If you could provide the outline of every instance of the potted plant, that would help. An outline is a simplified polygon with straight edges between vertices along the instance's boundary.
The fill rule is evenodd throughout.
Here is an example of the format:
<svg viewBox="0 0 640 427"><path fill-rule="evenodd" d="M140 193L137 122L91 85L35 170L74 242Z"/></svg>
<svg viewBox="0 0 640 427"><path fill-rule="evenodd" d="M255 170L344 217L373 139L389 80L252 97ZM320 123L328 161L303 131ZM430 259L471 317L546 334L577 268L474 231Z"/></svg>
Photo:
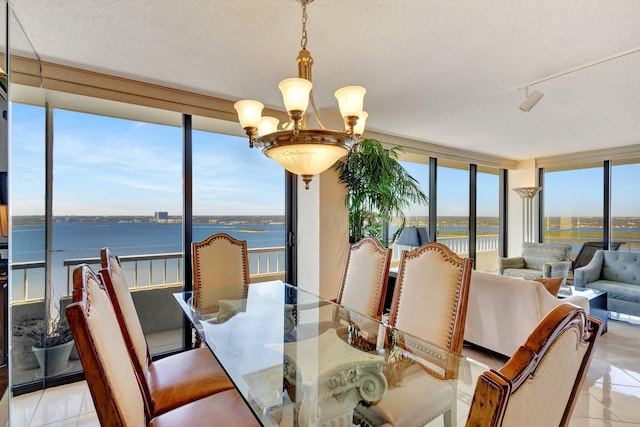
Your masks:
<svg viewBox="0 0 640 427"><path fill-rule="evenodd" d="M22 370L31 370L39 367L38 362L32 350L35 341L31 337L31 333L35 327L43 330L43 320L39 319L29 319L27 320L14 320L12 324L12 340L11 344L13 365L16 368Z"/></svg>
<svg viewBox="0 0 640 427"><path fill-rule="evenodd" d="M33 340L32 350L45 376L54 376L63 373L67 367L70 354L74 344L72 333L66 318L61 319L59 316L51 320L47 328L45 328L45 320L25 321L22 322L32 322L23 324L27 336Z"/></svg>
<svg viewBox="0 0 640 427"><path fill-rule="evenodd" d="M349 210L349 219L350 241L355 242L366 236L372 236L382 240L382 231L383 223L397 217L401 219L401 225L389 241L395 241L405 224L405 216L403 210L409 207L411 203L428 204L428 198L421 190L418 181L409 174L397 160L402 151L401 147L397 146L386 150L380 142L374 139L364 139L357 144L344 159L339 160L334 167L339 173L339 180L347 186L347 194L345 198L345 203ZM387 245L390 243L383 240L383 244Z"/></svg>

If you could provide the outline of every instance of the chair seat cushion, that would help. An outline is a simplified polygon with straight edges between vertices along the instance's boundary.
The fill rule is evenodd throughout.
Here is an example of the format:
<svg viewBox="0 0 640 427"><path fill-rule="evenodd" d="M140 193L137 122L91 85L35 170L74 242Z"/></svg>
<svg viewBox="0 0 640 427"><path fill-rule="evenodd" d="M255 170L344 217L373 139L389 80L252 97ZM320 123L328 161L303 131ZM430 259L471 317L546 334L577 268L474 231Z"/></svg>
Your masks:
<svg viewBox="0 0 640 427"><path fill-rule="evenodd" d="M148 427L202 426L219 426L232 427L259 426L258 422L246 403L235 389L221 392L190 403L155 417L148 425Z"/></svg>
<svg viewBox="0 0 640 427"><path fill-rule="evenodd" d="M640 304L640 286L631 284L614 281L604 280L600 280L587 283L587 287L604 291L606 291L609 299L616 299Z"/></svg>
<svg viewBox="0 0 640 427"><path fill-rule="evenodd" d="M505 276L517 277L522 278L528 280L532 280L543 277L543 274L541 270L525 269L504 269L503 274Z"/></svg>
<svg viewBox="0 0 640 427"><path fill-rule="evenodd" d="M147 376L153 403L153 411L155 415L160 414L187 403L234 387L227 375L213 356L209 348L204 347L173 355L153 362L149 368Z"/></svg>
<svg viewBox="0 0 640 427"><path fill-rule="evenodd" d="M380 425L387 424L397 426L414 426L423 425L447 411L451 406L454 397L453 388L450 381L440 380L425 372L417 363L407 368L400 383L394 387L390 387L387 392L379 402L373 405L367 406L360 404L355 409L356 414L371 425ZM428 402L428 404L417 404L417 402Z"/></svg>

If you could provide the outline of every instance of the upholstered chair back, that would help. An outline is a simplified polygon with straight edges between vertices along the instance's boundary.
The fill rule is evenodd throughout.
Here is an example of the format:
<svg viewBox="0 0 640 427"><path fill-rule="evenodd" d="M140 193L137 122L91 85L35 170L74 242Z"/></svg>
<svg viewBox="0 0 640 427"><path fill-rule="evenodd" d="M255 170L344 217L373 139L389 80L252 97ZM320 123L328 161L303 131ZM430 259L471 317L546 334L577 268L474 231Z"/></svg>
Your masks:
<svg viewBox="0 0 640 427"><path fill-rule="evenodd" d="M103 270L101 271L105 285L113 303L114 307L119 307L128 333L131 339L131 345L134 350L136 359L140 366L141 371L146 375L150 358L148 350L148 345L133 300L131 296L126 278L119 259L108 247L101 250L101 262Z"/></svg>
<svg viewBox="0 0 640 427"><path fill-rule="evenodd" d="M502 368L485 372L478 380L466 426L525 426L568 426L570 417L601 332L601 324L599 320L586 315L583 309L568 303L557 306L547 314L521 347L516 352Z"/></svg>
<svg viewBox="0 0 640 427"><path fill-rule="evenodd" d="M566 261L570 261L570 256L572 252L572 246L567 244L552 244L529 242L523 242L521 255L525 262L525 266L527 269L538 270L542 270L544 264L551 262Z"/></svg>
<svg viewBox="0 0 640 427"><path fill-rule="evenodd" d="M472 266L472 260L468 258L462 259L441 243L427 243L418 249L402 252L394 293L389 323L403 331L453 351L460 353L462 349L463 337L465 323Z"/></svg>
<svg viewBox="0 0 640 427"><path fill-rule="evenodd" d="M249 267L246 241L241 241L223 233L213 235L201 242L193 242L192 247L194 292L193 303L198 310L205 311L217 311L219 299L238 299L246 297L246 290L239 285L249 285ZM209 294L204 290L215 288L228 287L236 286L237 294L215 295Z"/></svg>
<svg viewBox="0 0 640 427"><path fill-rule="evenodd" d="M622 252L607 250L597 251L602 252L603 260L603 265L601 273L601 278L605 280L635 284L640 286L640 253L636 252Z"/></svg>
<svg viewBox="0 0 640 427"><path fill-rule="evenodd" d="M338 303L355 311L376 318L381 316L385 297L392 250L383 246L378 240L372 237L367 237L350 246L337 300Z"/></svg>
<svg viewBox="0 0 640 427"><path fill-rule="evenodd" d="M76 268L73 273L74 286L73 303L66 308L66 312L97 413L101 425L136 426L146 426L145 404L127 348L120 330L120 326L109 297L100 278L86 264Z"/></svg>

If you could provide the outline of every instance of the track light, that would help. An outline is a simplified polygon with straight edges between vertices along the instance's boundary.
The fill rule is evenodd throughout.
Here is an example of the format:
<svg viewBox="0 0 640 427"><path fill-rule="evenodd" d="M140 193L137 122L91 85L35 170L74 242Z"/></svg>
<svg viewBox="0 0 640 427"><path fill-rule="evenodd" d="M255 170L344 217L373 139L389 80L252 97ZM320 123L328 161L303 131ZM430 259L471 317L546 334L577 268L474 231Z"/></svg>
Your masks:
<svg viewBox="0 0 640 427"><path fill-rule="evenodd" d="M544 95L540 91L535 90L529 95L529 86L525 86L525 92L526 98L519 107L522 112L528 112L541 100Z"/></svg>

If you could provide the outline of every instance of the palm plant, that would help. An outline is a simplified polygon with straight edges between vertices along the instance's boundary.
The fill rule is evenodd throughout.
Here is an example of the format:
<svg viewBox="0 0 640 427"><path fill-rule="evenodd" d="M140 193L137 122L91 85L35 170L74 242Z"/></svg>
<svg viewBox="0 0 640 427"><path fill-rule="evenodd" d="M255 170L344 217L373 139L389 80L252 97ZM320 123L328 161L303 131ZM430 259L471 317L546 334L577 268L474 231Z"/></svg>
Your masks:
<svg viewBox="0 0 640 427"><path fill-rule="evenodd" d="M339 181L346 184L348 192L345 198L345 203L349 210L349 219L350 241L355 242L366 236L371 236L381 239L383 223L397 216L401 221L401 225L390 240L394 241L406 223L403 210L409 207L411 203L428 204L428 198L420 189L418 181L409 174L397 160L403 148L397 146L386 150L380 142L374 139L364 139L357 144L344 159L339 160L334 167L339 173ZM383 242L386 246L389 242Z"/></svg>

